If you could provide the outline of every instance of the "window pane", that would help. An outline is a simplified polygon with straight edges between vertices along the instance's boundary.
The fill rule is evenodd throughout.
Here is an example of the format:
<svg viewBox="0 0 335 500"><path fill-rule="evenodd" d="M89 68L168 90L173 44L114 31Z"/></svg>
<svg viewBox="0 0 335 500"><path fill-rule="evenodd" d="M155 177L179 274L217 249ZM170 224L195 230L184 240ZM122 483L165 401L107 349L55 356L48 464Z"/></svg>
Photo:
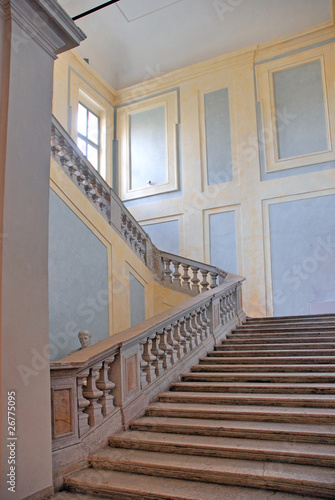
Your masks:
<svg viewBox="0 0 335 500"><path fill-rule="evenodd" d="M89 110L88 117L88 137L93 143L98 144L99 121L97 116L96 116L92 113Z"/></svg>
<svg viewBox="0 0 335 500"><path fill-rule="evenodd" d="M86 137L87 135L87 110L84 106L79 103L78 106L78 111L77 130L78 132Z"/></svg>
<svg viewBox="0 0 335 500"><path fill-rule="evenodd" d="M87 144L84 140L79 137L77 139L77 144L79 148L86 157L87 152L86 150Z"/></svg>
<svg viewBox="0 0 335 500"><path fill-rule="evenodd" d="M89 144L88 143L87 152L87 157L91 164L98 170L98 149L97 149Z"/></svg>

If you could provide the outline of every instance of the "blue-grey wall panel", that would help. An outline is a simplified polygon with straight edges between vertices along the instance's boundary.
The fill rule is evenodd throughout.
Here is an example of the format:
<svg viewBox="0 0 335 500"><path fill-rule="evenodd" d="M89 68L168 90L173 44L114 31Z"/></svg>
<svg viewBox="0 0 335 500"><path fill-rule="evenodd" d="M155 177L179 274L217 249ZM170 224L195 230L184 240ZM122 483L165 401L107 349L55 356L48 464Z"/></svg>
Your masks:
<svg viewBox="0 0 335 500"><path fill-rule="evenodd" d="M280 159L289 158L328 150L328 145L323 85L320 60L273 73L274 92L277 123L278 153ZM291 118L283 120L283 116Z"/></svg>
<svg viewBox="0 0 335 500"><path fill-rule="evenodd" d="M130 116L130 157L131 179L131 189L145 188L150 180L152 185L161 184L167 181L167 163L166 126L165 107L161 106L156 108L135 113Z"/></svg>
<svg viewBox="0 0 335 500"><path fill-rule="evenodd" d="M236 215L234 210L226 212L211 214L209 218L210 224L210 252L211 264L233 273L237 273L237 248L236 225Z"/></svg>
<svg viewBox="0 0 335 500"><path fill-rule="evenodd" d="M60 359L79 347L78 334L79 330L89 330L92 334L92 344L108 336L109 332L108 299L107 249L101 242L73 212L54 192L50 190L49 247L49 280L50 352L51 360Z"/></svg>
<svg viewBox="0 0 335 500"><path fill-rule="evenodd" d="M131 327L145 320L145 291L144 287L135 277L132 273L129 273L130 298Z"/></svg>
<svg viewBox="0 0 335 500"><path fill-rule="evenodd" d="M310 314L310 303L335 301L335 195L325 196L270 205L269 211L270 219L270 233L274 311L275 316Z"/></svg>
<svg viewBox="0 0 335 500"><path fill-rule="evenodd" d="M180 251L179 238L179 220L169 221L160 223L145 225L144 224L143 228L149 235L155 245L161 250L175 254L179 255Z"/></svg>
<svg viewBox="0 0 335 500"><path fill-rule="evenodd" d="M211 185L232 181L233 180L232 159L231 136L230 118L229 97L228 88L217 90L204 95L205 111L206 137L207 155L208 184Z"/></svg>

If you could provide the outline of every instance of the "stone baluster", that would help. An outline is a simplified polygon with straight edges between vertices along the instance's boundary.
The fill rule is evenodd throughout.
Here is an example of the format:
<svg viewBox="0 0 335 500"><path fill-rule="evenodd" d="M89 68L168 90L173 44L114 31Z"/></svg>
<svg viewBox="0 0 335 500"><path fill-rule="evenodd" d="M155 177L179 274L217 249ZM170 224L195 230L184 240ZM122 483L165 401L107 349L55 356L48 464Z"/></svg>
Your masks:
<svg viewBox="0 0 335 500"><path fill-rule="evenodd" d="M195 267L192 266L191 269L193 273L193 276L191 280L192 284L192 292L200 293L200 287L199 285L200 281L198 277L198 274L199 268Z"/></svg>
<svg viewBox="0 0 335 500"><path fill-rule="evenodd" d="M196 345L197 345L196 342L195 334L197 333L195 329L193 328L192 323L192 318L191 314L189 314L185 317L186 323L186 330L188 334L188 338L190 343L190 350L193 350Z"/></svg>
<svg viewBox="0 0 335 500"><path fill-rule="evenodd" d="M137 251L137 235L138 231L136 226L134 224L132 227L132 244L134 248L135 251Z"/></svg>
<svg viewBox="0 0 335 500"><path fill-rule="evenodd" d="M98 363L90 369L89 375L87 379L87 386L83 388L83 396L90 401L90 405L84 410L89 416L89 423L90 427L94 427L98 425L102 422L103 418L102 411L102 405L97 401L103 396L103 392L98 389L96 385L96 381L99 371L102 367L102 363Z"/></svg>
<svg viewBox="0 0 335 500"><path fill-rule="evenodd" d="M202 280L200 284L202 288L201 287L201 291L202 293L208 290L209 288L209 283L207 278L208 274L208 271L201 269L200 270L202 276Z"/></svg>
<svg viewBox="0 0 335 500"><path fill-rule="evenodd" d="M121 214L121 231L124 238L127 239L127 218L126 214L122 213Z"/></svg>
<svg viewBox="0 0 335 500"><path fill-rule="evenodd" d="M195 311L196 317L196 321L199 329L199 333L201 341L201 342L205 340L207 337L207 331L205 326L206 326L203 320L203 314L201 309L200 307Z"/></svg>
<svg viewBox="0 0 335 500"><path fill-rule="evenodd" d="M222 302L223 320L223 324L227 323L229 320L229 313L230 311L228 301L228 295L226 295L222 298Z"/></svg>
<svg viewBox="0 0 335 500"><path fill-rule="evenodd" d="M164 265L163 276L163 283L166 285L168 285L172 283L172 275L171 277L172 271L170 267L171 260L167 258L164 257L163 260Z"/></svg>
<svg viewBox="0 0 335 500"><path fill-rule="evenodd" d="M149 365L149 364L144 358L144 346L147 341L146 339L145 341L141 341L139 344L140 362L140 377L141 389L144 389L148 384L147 375L146 370Z"/></svg>
<svg viewBox="0 0 335 500"><path fill-rule="evenodd" d="M129 219L128 218L127 227L127 240L129 241L130 245L132 245L133 239L133 225L131 220Z"/></svg>
<svg viewBox="0 0 335 500"><path fill-rule="evenodd" d="M174 333L175 333L173 325L169 325L169 326L165 328L165 329L167 333L167 343L170 345L171 349L170 353L171 357L171 361L172 365L176 363L178 359L178 351L177 349L179 345L176 339L175 338Z"/></svg>
<svg viewBox="0 0 335 500"><path fill-rule="evenodd" d="M182 263L183 272L184 272L181 278L182 278L183 282L182 283L182 287L188 290L190 290L190 277L188 273L188 271L190 267L190 265Z"/></svg>
<svg viewBox="0 0 335 500"><path fill-rule="evenodd" d="M205 338L208 338L210 334L210 320L207 314L208 309L209 305L204 305L200 307L201 313L202 322L205 333Z"/></svg>
<svg viewBox="0 0 335 500"><path fill-rule="evenodd" d="M183 346L185 355L191 351L191 334L187 331L186 326L186 321L187 320L183 319L178 321L179 325L179 330L182 340L181 338L181 343Z"/></svg>
<svg viewBox="0 0 335 500"><path fill-rule="evenodd" d="M218 273L216 272L210 272L211 281L210 288L211 289L216 288L218 286L217 283Z"/></svg>
<svg viewBox="0 0 335 500"><path fill-rule="evenodd" d="M197 311L193 311L191 314L191 321L192 327L194 331L194 335L195 343L196 346L200 345L202 340L202 328L200 324L199 326L197 315Z"/></svg>
<svg viewBox="0 0 335 500"><path fill-rule="evenodd" d="M155 371L156 377L158 377L164 373L163 364L163 360L164 352L159 346L159 333L157 332L153 335L152 340L152 342L151 351L155 358L153 362L154 368L155 366Z"/></svg>
<svg viewBox="0 0 335 500"><path fill-rule="evenodd" d="M97 401L102 405L102 415L105 417L109 415L115 408L114 403L114 397L110 392L115 388L115 384L109 379L109 371L112 364L115 358L115 355L112 355L103 362L103 366L100 371L100 375L96 383L97 388L103 392L103 396Z"/></svg>
<svg viewBox="0 0 335 500"><path fill-rule="evenodd" d="M186 342L185 338L181 335L181 330L180 321L176 321L172 323L173 333L172 332L174 340L175 338L176 343L176 347L175 347L177 355L177 359L179 360L183 358L187 351L185 351L185 346Z"/></svg>
<svg viewBox="0 0 335 500"><path fill-rule="evenodd" d="M87 383L87 378L89 374L89 370L88 369L77 375L77 394L78 416L78 423L79 437L83 436L90 428L88 421L89 416L84 410L90 405L90 401L83 396L84 387Z"/></svg>
<svg viewBox="0 0 335 500"><path fill-rule="evenodd" d="M179 271L180 262L176 261L172 261L173 267L174 265L173 279L173 284L177 286L181 287L181 274Z"/></svg>
<svg viewBox="0 0 335 500"><path fill-rule="evenodd" d="M143 371L146 376L146 383L149 384L155 380L156 376L156 367L155 365L156 357L153 353L151 348L152 344L153 334L143 341L143 351L142 358L146 364L143 367Z"/></svg>
<svg viewBox="0 0 335 500"><path fill-rule="evenodd" d="M82 170L81 165L81 160L79 156L76 158L75 165L75 170L74 175L75 175L78 186L80 186L83 180Z"/></svg>
<svg viewBox="0 0 335 500"><path fill-rule="evenodd" d="M158 331L160 341L159 342L159 347L163 352L162 357L163 363L163 367L164 371L168 370L172 365L172 361L171 357L172 353L172 349L170 345L168 344L167 339L167 332L165 328L162 329Z"/></svg>
<svg viewBox="0 0 335 500"><path fill-rule="evenodd" d="M90 181L90 189L89 194L95 203L98 198L97 183L95 178L92 178Z"/></svg>
<svg viewBox="0 0 335 500"><path fill-rule="evenodd" d="M141 257L141 258L145 260L146 252L146 242L144 237L139 233L139 236L138 236L140 243L139 249L139 253Z"/></svg>
<svg viewBox="0 0 335 500"><path fill-rule="evenodd" d="M234 295L234 291L230 292L229 296L230 314L230 319L234 318L235 314L235 306Z"/></svg>
<svg viewBox="0 0 335 500"><path fill-rule="evenodd" d="M67 163L67 167L70 175L72 178L75 171L75 157L73 149L71 148L69 152L69 158Z"/></svg>

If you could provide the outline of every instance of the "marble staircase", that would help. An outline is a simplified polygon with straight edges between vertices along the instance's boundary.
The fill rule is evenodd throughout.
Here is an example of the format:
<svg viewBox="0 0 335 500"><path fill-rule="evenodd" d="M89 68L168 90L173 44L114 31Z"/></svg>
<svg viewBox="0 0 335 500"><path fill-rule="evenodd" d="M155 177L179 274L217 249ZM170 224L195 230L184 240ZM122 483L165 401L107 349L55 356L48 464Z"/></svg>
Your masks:
<svg viewBox="0 0 335 500"><path fill-rule="evenodd" d="M90 456L90 467L70 474L65 480L64 491L54 496L58 500L90 500L94 498L131 499L220 500L225 499L266 500L273 498L280 500L335 498L335 315L323 315L256 319L249 319L230 333L224 341L204 357L165 392L147 407L145 416L133 420L128 431L110 437L108 447Z"/></svg>

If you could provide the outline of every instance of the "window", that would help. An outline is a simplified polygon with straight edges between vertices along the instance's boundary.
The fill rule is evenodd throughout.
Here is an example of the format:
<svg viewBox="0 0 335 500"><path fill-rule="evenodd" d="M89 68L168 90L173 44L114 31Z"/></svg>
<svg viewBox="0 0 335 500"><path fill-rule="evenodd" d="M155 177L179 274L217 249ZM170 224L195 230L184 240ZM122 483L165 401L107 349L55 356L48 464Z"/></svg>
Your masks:
<svg viewBox="0 0 335 500"><path fill-rule="evenodd" d="M100 120L98 116L83 104L79 102L78 105L77 134L77 144L79 148L93 166L99 171L100 141L100 135L99 131L100 127Z"/></svg>

